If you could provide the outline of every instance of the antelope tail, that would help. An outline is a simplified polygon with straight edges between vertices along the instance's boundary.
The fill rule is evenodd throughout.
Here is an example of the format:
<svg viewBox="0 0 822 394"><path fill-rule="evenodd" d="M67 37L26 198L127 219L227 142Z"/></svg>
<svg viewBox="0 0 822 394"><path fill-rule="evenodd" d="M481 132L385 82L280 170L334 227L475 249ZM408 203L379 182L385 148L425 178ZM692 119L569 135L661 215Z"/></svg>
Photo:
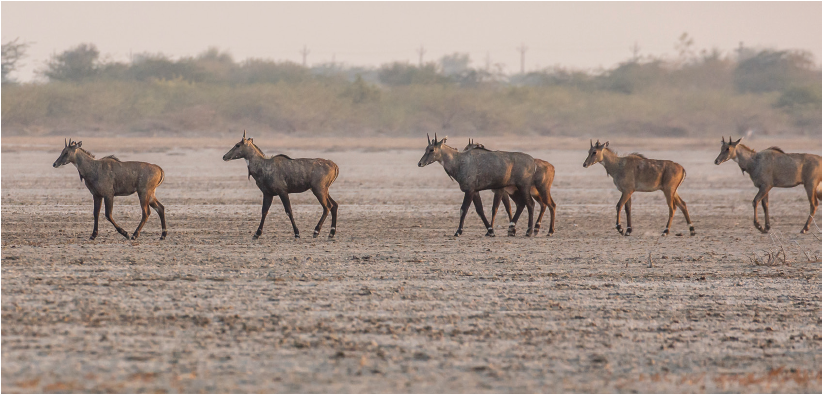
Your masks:
<svg viewBox="0 0 822 394"><path fill-rule="evenodd" d="M329 186L336 180L339 174L339 167L336 165L334 165L335 174L333 179L332 180L329 184Z"/></svg>
<svg viewBox="0 0 822 394"><path fill-rule="evenodd" d="M165 176L164 175L164 169L163 171L161 167L160 169L161 173L161 177L160 181L157 186L159 187L164 181Z"/></svg>

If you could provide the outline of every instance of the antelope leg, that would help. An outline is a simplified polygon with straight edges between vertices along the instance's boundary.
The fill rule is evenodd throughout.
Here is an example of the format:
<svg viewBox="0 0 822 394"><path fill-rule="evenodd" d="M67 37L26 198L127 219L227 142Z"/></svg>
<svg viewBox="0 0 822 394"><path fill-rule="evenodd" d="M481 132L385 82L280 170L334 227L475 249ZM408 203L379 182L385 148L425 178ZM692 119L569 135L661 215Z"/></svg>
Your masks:
<svg viewBox="0 0 822 394"><path fill-rule="evenodd" d="M165 239L168 233L166 225L166 221L164 213L164 207L155 196L151 199L150 205L157 213L160 218L161 222L162 232L160 239L161 240Z"/></svg>
<svg viewBox="0 0 822 394"><path fill-rule="evenodd" d="M754 219L753 218L755 228L759 230L763 233L767 233L768 229L762 227L758 220L757 207L762 199L767 195L771 187L764 185L759 187L760 188L752 203L753 207Z"/></svg>
<svg viewBox="0 0 822 394"><path fill-rule="evenodd" d="M98 229L99 215L102 203L102 197L94 195L96 196L93 196L94 202L93 214L94 218L94 226L93 231L90 237L90 240L95 240L98 234Z"/></svg>
<svg viewBox="0 0 822 394"><path fill-rule="evenodd" d="M690 218L686 203L684 201L677 193L675 196L675 203L680 209L685 217L686 221L689 226L690 235L693 236L696 234L695 229ZM766 228L769 228L767 216L767 209L766 212ZM763 204L765 204L764 201L763 199ZM767 200L767 195L766 198Z"/></svg>
<svg viewBox="0 0 822 394"><path fill-rule="evenodd" d="M147 220L150 215L150 211L148 201L149 203L149 195L139 195L139 199L142 217L140 222L137 228L134 232L131 238L132 240L136 240L139 236L140 232L145 224Z"/></svg>
<svg viewBox="0 0 822 394"><path fill-rule="evenodd" d="M508 236L516 236L516 230L515 226L521 214L525 208L525 201L526 197L518 188L511 196L515 203L517 208L515 213L509 224ZM530 200L530 196L526 198Z"/></svg>
<svg viewBox="0 0 822 394"><path fill-rule="evenodd" d="M813 183L809 183L805 185L805 186L808 197L810 204L810 211L809 216L805 224L801 233L805 233L809 231L811 222L817 210L818 206L818 199L816 187Z"/></svg>
<svg viewBox="0 0 822 394"><path fill-rule="evenodd" d="M273 195L263 194L263 199L261 215L261 220L258 228L253 238L254 240L258 239L262 232L266 217L272 203L273 199ZM288 209L289 215L290 217L290 209Z"/></svg>
<svg viewBox="0 0 822 394"><path fill-rule="evenodd" d="M474 192L472 191L466 191L464 196L464 200L461 206L460 211L460 218L459 225L458 229L454 235L456 237L460 236L463 231L464 220L467 213L468 209L473 200L473 196Z"/></svg>
<svg viewBox="0 0 822 394"><path fill-rule="evenodd" d="M675 209L674 196L672 192L667 190L663 190L666 198L666 202L668 206L669 210L669 216L666 228L663 231L662 236L667 236L670 232L670 227L672 223L673 217L675 213Z"/></svg>
<svg viewBox="0 0 822 394"><path fill-rule="evenodd" d="M329 234L329 238L333 238L335 236L336 230L337 219L338 203L329 196L328 195L328 199L331 205L331 211L332 219L331 228Z"/></svg>
<svg viewBox="0 0 822 394"><path fill-rule="evenodd" d="M501 193L497 190L494 190L494 197L492 206L492 210L491 227L493 228L495 225L495 220L500 203L503 199L502 194L505 192Z"/></svg>
<svg viewBox="0 0 822 394"><path fill-rule="evenodd" d="M616 206L616 228L618 232L622 235L624 235L624 231L621 225L620 220L620 214L623 207L630 198L633 192L631 191L623 191L623 192Z"/></svg>
<svg viewBox="0 0 822 394"><path fill-rule="evenodd" d="M323 213L318 223L315 228L313 235L314 239L318 236L322 226L329 213L331 204L328 200L327 193L320 190L312 190L320 203L323 209Z"/></svg>
<svg viewBox="0 0 822 394"><path fill-rule="evenodd" d="M105 214L106 218L110 221L117 231L127 239L130 237L127 232L119 226L117 225L112 216L113 206L113 196L111 197L104 197Z"/></svg>
<svg viewBox="0 0 822 394"><path fill-rule="evenodd" d="M626 201L624 207L625 212L626 216L627 227L624 234L625 236L629 236L632 232L632 219L631 212L632 198L629 197Z"/></svg>
<svg viewBox="0 0 822 394"><path fill-rule="evenodd" d="M551 220L548 235L549 236L553 234L555 230L555 222L556 208L556 204L549 193L548 197L549 203L548 201L548 206L551 216Z"/></svg>
<svg viewBox="0 0 822 394"><path fill-rule="evenodd" d="M294 220L291 207L290 200L287 193L284 193L279 196L283 204L285 210L291 222L293 229L295 238L300 238L299 231Z"/></svg>
<svg viewBox="0 0 822 394"><path fill-rule="evenodd" d="M495 236L493 227L488 221L484 213L484 209L481 198L479 192L476 192L473 197L473 202L477 213L482 220L487 230L486 236L493 237Z"/></svg>

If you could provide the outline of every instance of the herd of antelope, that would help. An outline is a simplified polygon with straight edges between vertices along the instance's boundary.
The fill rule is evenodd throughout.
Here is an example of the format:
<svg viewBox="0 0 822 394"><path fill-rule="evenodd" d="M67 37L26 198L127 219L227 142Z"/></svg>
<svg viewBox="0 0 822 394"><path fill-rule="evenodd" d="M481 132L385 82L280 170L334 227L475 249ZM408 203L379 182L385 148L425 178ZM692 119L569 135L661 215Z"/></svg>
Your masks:
<svg viewBox="0 0 822 394"><path fill-rule="evenodd" d="M436 134L432 141L428 136L428 144L418 166L423 167L438 161L449 176L458 183L464 197L460 210L460 221L455 236L462 235L465 217L472 203L487 229L486 236L494 237L494 220L501 201L509 217L508 236L514 236L516 223L525 208L528 212L528 229L525 236L537 236L546 207L551 215L548 237L555 232L556 204L550 194L555 172L552 164L520 152L491 151L472 141L461 151L445 144L447 137L438 140ZM291 222L295 238L301 237L291 210L289 194L311 190L323 208L323 213L313 232L316 239L330 211L332 217L329 238L334 238L336 231L338 203L329 195L329 188L339 174L339 166L327 159L293 159L284 155L266 156L244 132L242 139L223 156L224 161L244 159L250 176L264 195L260 224L253 238L257 239L262 233L265 220L274 196L279 197ZM158 165L141 162L123 162L113 155L98 159L81 147L83 143L67 140L53 168L72 163L94 198L94 226L90 239L94 240L98 234L98 221L101 203L105 203L105 215L119 233L129 239L129 234L115 222L112 216L114 197L138 194L143 217L130 239L138 237L153 208L160 217L162 228L161 240L167 236L164 207L155 195L156 188L164 181L164 172ZM822 157L812 154L786 153L775 146L758 152L740 143L742 139L725 141L724 136L715 165L731 160L736 161L743 173L747 172L759 191L753 200L754 226L764 234L770 230L768 194L773 187L789 188L804 185L810 205L810 213L801 233L808 232L822 196ZM689 226L691 237L696 233L685 202L676 191L686 177L685 169L674 161L649 159L637 152L621 157L609 148L609 143L591 142L583 167L601 163L622 195L616 205L616 230L626 237L632 233L631 200L633 192L652 192L660 190L665 194L669 215L663 236L669 234L676 207L681 210ZM491 189L494 193L491 221L486 218L479 192ZM764 228L759 222L756 209L760 203L763 209L765 220ZM534 221L534 199L542 206L538 218ZM623 230L620 220L620 214L624 207L627 224ZM516 212L512 215L509 198L515 200Z"/></svg>

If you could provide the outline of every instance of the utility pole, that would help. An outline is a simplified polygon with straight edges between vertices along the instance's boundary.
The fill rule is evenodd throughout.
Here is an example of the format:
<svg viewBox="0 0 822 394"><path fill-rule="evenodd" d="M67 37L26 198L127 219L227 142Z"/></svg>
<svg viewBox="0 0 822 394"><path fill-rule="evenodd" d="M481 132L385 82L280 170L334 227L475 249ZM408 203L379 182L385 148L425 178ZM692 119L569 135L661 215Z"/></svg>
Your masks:
<svg viewBox="0 0 822 394"><path fill-rule="evenodd" d="M305 44L304 47L302 51L301 52L303 61L302 62L303 67L307 67L307 56L310 52L311 51L307 50L307 46Z"/></svg>
<svg viewBox="0 0 822 394"><path fill-rule="evenodd" d="M524 44L523 42L520 47L517 48L521 55L521 74L525 74L525 54L528 49Z"/></svg>
<svg viewBox="0 0 822 394"><path fill-rule="evenodd" d="M417 49L417 53L419 54L419 67L422 67L423 65L423 56L426 52L426 51L422 45L421 45L419 49Z"/></svg>
<svg viewBox="0 0 822 394"><path fill-rule="evenodd" d="M639 47L637 42L635 42L633 46L630 48L632 53L632 60L635 64L639 61L640 55L639 57L640 49L642 48Z"/></svg>

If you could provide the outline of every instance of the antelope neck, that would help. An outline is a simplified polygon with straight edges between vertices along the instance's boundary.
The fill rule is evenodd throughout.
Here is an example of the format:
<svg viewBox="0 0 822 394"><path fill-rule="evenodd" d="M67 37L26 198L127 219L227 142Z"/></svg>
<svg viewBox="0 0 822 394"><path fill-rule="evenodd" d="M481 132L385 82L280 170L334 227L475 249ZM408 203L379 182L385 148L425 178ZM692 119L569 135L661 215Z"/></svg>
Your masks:
<svg viewBox="0 0 822 394"><path fill-rule="evenodd" d="M736 161L740 168L744 171L750 172L749 169L752 166L756 152L752 149L744 145L741 144L736 147L735 152L735 156L732 160Z"/></svg>
<svg viewBox="0 0 822 394"><path fill-rule="evenodd" d="M449 148L447 149L441 149L441 159L437 160L442 164L447 174L454 179L458 173L459 167L459 162L458 157L460 154L460 152L454 149L447 146L443 146L443 148Z"/></svg>
<svg viewBox="0 0 822 394"><path fill-rule="evenodd" d="M616 173L619 166L620 159L617 154L612 151L608 148L604 148L603 151L603 159L600 163L604 166L608 175L613 176L614 173Z"/></svg>
<svg viewBox="0 0 822 394"><path fill-rule="evenodd" d="M92 171L92 167L97 161L89 155L83 151L79 149L76 150L74 160L70 163L74 164L81 176L86 177L84 176Z"/></svg>

